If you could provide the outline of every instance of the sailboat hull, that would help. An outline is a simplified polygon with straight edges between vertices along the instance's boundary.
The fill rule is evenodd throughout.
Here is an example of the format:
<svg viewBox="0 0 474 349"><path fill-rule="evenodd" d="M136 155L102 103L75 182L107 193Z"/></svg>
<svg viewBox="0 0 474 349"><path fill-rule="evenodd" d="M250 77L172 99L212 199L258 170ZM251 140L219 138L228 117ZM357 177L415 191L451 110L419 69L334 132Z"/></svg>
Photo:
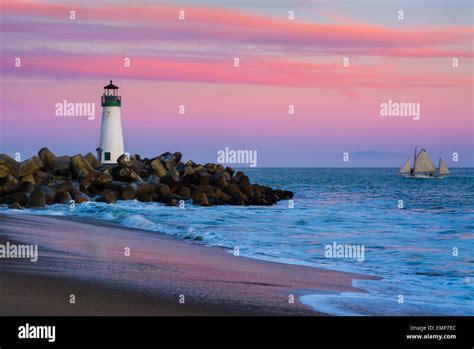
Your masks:
<svg viewBox="0 0 474 349"><path fill-rule="evenodd" d="M421 174L416 174L414 175L403 175L404 178L413 179L440 179L445 177L443 176L433 176Z"/></svg>

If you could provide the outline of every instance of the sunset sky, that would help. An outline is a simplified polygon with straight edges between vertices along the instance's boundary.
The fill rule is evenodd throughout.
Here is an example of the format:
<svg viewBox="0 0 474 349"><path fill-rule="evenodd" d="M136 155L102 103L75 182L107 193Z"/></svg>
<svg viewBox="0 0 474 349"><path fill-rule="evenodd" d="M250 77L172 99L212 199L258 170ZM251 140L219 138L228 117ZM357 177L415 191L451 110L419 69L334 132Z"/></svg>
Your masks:
<svg viewBox="0 0 474 349"><path fill-rule="evenodd" d="M58 155L93 152L99 144L102 87L112 79L120 88L123 104L121 109L126 151L152 157L166 151L182 151L185 158L204 163L215 162L217 150L224 148L258 150L258 166L401 166L415 146L427 148L434 160L441 156L449 166L474 166L473 27L473 1L335 1L301 0L157 1L135 2L119 1L76 2L66 1L2 1L1 5L0 151L29 157L46 145ZM55 115L55 105L64 101L96 103L95 121L83 117L59 117ZM409 117L380 116L380 104L388 101L420 103L421 117L416 121ZM343 151L352 155L348 164L342 161ZM450 156L459 152L459 163L453 163ZM288 115L288 105L294 105L295 115ZM179 105L185 105L185 115L178 114ZM295 20L288 19L288 11L294 11ZM240 67L234 67L234 58L240 58ZM349 58L349 66L343 67L343 58ZM75 11L76 19L70 20L70 10ZM131 59L129 68L123 63L126 58ZM16 58L21 58L21 66L15 66ZM398 20L399 10L403 11L403 20ZM453 68L453 58L457 58L458 66ZM178 19L182 9L186 19Z"/></svg>

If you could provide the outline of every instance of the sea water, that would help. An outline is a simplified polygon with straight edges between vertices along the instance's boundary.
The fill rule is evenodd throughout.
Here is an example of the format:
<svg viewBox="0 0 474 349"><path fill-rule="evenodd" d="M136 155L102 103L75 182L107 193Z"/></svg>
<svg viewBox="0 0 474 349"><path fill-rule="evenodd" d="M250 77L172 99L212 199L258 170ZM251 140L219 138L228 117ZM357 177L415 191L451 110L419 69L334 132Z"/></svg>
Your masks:
<svg viewBox="0 0 474 349"><path fill-rule="evenodd" d="M271 207L219 206L211 207L197 207L186 201L184 208L168 207L158 203L142 203L134 201L121 201L114 205L90 202L78 205L72 210L66 205L54 205L42 210L25 210L34 214L67 215L107 220L126 226L172 235L190 242L227 248L232 254L237 248L241 256L272 261L345 271L377 276L379 280L355 280L354 285L366 292L329 293L306 290L294 290L300 297L300 301L318 311L334 315L474 315L474 169L452 169L452 175L441 179L406 179L399 176L396 169L271 169L245 168L252 182L293 191L295 195L293 202L283 201ZM363 246L364 254L363 262L352 258L326 258L325 247L335 244Z"/></svg>

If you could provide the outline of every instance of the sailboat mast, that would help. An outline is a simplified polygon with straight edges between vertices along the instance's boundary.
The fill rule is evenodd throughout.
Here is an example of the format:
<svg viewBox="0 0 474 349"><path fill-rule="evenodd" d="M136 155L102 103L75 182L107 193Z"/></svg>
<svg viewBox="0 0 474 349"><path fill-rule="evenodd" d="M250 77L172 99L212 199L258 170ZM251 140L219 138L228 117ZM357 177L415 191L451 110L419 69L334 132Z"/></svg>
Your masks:
<svg viewBox="0 0 474 349"><path fill-rule="evenodd" d="M413 170L415 167L416 159L417 149L417 145L415 148L414 157Z"/></svg>

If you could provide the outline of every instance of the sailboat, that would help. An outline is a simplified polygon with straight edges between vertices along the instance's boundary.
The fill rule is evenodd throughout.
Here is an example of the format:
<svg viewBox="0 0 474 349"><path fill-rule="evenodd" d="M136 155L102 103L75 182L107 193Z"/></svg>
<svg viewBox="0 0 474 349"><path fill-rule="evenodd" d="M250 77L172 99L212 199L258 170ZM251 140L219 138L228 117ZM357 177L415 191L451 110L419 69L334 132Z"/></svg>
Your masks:
<svg viewBox="0 0 474 349"><path fill-rule="evenodd" d="M449 170L442 159L439 159L438 169L436 169L433 163L429 157L427 151L423 148L417 155L417 149L415 148L413 167L411 167L411 160L412 156L410 156L402 167L399 172L401 174L406 178L442 178L446 175L450 174Z"/></svg>

